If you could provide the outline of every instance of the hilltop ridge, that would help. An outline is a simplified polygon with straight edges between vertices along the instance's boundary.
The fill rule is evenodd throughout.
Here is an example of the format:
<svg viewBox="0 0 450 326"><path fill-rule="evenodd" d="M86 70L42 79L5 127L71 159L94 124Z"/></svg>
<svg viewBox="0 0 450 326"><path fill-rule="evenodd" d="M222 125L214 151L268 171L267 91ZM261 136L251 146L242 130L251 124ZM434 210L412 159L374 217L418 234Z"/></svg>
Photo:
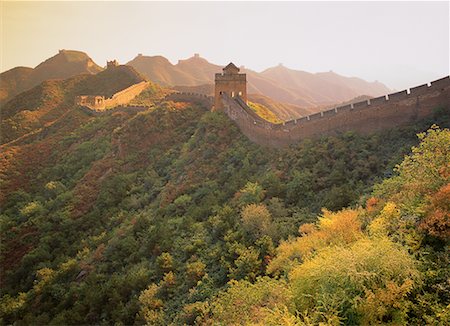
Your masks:
<svg viewBox="0 0 450 326"><path fill-rule="evenodd" d="M44 61L34 68L31 83L36 84L44 80L53 79L64 79L75 75L85 73L94 74L104 70L99 66L84 52L71 50L60 50L58 54Z"/></svg>
<svg viewBox="0 0 450 326"><path fill-rule="evenodd" d="M34 68L24 67L16 67L0 74L0 104L4 103L16 95L24 91L28 90L46 80L55 79L64 79L81 74L96 74L104 69L98 65L84 52L71 50L60 50L59 53L41 63Z"/></svg>

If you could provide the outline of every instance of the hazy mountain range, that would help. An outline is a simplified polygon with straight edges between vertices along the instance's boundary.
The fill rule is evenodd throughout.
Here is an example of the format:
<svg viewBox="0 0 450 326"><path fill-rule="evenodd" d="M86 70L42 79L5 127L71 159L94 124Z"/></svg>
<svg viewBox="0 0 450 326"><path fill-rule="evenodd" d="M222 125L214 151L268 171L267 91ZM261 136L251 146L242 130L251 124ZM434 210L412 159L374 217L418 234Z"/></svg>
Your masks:
<svg viewBox="0 0 450 326"><path fill-rule="evenodd" d="M363 95L374 97L389 93L390 89L381 83L377 82L368 82L356 77L344 77L333 72L315 73L293 70L281 65L264 70L259 73L241 66L241 72L246 73L248 82L248 93L253 94L259 94L267 96L277 101L293 104L305 108L323 106L350 100L358 96ZM163 85L180 85L197 86L214 83L214 73L221 72L222 66L213 64L197 55L185 60L180 60L177 64L173 65L165 58L161 56L147 56L139 55L127 63L153 81Z"/></svg>
<svg viewBox="0 0 450 326"><path fill-rule="evenodd" d="M271 107L280 118L285 119L314 112L320 108L352 100L356 97L364 95L368 97L378 96L391 92L386 86L378 82L368 82L356 77L345 77L332 72L315 73L293 70L280 65L258 72L241 67L241 72L247 73L249 97L257 102L263 101ZM56 55L48 59L34 68L22 67L17 67L0 74L0 103L4 103L15 95L39 84L44 80L55 79L62 79L81 74L96 74L104 69L98 65L86 54L82 52L69 50L62 50ZM139 55L126 64L131 66L150 80L164 86L183 88L189 87L190 91L212 94L215 73L220 72L224 66L211 63L197 55L174 64L162 56L149 56Z"/></svg>

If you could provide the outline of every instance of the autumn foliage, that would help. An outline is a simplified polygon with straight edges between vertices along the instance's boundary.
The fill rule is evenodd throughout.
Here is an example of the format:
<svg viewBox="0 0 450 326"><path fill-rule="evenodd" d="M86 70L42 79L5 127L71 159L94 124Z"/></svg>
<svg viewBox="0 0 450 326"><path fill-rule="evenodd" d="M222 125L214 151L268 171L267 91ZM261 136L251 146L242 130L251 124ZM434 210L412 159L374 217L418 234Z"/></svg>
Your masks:
<svg viewBox="0 0 450 326"><path fill-rule="evenodd" d="M417 139L415 133L430 126L429 120L401 129L365 136L350 132L337 136L303 141L284 149L266 149L251 143L225 115L190 103L166 101L163 95L170 91L153 85L135 101L152 106L141 113L122 110L95 116L74 108L70 101L77 92L88 90L114 91L115 83L105 83L102 90L93 78L79 77L66 81L53 81L23 94L5 106L6 117L1 129L10 131L1 148L0 178L1 196L1 274L0 324L22 324L215 325L264 325L377 324L444 325L449 319L448 253L450 196L449 163L450 131L434 126ZM440 114L435 120L445 127L449 120Z"/></svg>

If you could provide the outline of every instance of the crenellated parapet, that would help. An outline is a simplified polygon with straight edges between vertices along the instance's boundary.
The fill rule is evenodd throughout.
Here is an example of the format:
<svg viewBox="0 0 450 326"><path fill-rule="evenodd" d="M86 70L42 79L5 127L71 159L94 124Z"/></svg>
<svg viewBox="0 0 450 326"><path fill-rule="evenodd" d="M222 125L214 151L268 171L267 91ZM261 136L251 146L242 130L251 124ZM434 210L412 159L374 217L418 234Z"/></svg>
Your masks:
<svg viewBox="0 0 450 326"><path fill-rule="evenodd" d="M450 110L450 78L448 76L435 81L399 92L364 101L330 109L297 119L278 124L274 124L263 119L250 109L241 98L232 98L227 94L222 94L221 99L225 113L235 122L247 137L258 144L275 147L285 146L302 139L334 134L352 130L363 134L404 125L432 114L434 109L440 107Z"/></svg>

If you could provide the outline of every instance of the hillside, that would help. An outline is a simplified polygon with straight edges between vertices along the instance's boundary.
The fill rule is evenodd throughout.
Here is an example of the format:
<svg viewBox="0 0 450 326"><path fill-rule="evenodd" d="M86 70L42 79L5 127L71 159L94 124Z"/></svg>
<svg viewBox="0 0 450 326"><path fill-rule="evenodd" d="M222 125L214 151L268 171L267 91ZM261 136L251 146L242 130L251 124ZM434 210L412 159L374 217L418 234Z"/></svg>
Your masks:
<svg viewBox="0 0 450 326"><path fill-rule="evenodd" d="M48 82L16 97L8 103L8 117L15 119L25 106L40 119L33 133L1 147L0 183L2 227L0 319L2 324L209 324L220 323L225 325L242 323L272 325L284 319L286 325L305 322L314 324L345 320L355 324L393 322L400 324L437 324L446 320L445 307L450 296L446 282L446 254L443 247L448 227L443 218L448 212L448 132L435 128L425 135L419 149L411 150L411 146L420 144L415 133L427 130L433 122L448 128L448 111L414 125L364 136L349 132L336 136L304 141L280 150L264 148L250 142L225 115L191 103L164 101L156 95L164 90L155 86L146 94L158 98L149 110L139 113L123 110L96 116L75 108L69 100L89 84L98 74ZM50 111L59 117L47 125L43 122ZM399 168L394 168L406 155L413 153ZM109 88L89 88L94 92L109 91ZM20 131L21 121L15 120Z"/></svg>
<svg viewBox="0 0 450 326"><path fill-rule="evenodd" d="M94 74L100 72L102 68L95 64L91 58L85 53L79 51L67 50L61 50L58 54L46 60L34 68L18 67L2 73L0 75L1 86L0 87L0 104L5 102L17 94L26 90L30 89L44 81L52 79L64 79L81 74Z"/></svg>
<svg viewBox="0 0 450 326"><path fill-rule="evenodd" d="M294 105L275 101L271 98L260 94L248 94L248 100L252 102L258 103L265 106L272 112L280 119L286 121L304 116L315 113L315 109L311 108L304 108Z"/></svg>
<svg viewBox="0 0 450 326"><path fill-rule="evenodd" d="M325 110L341 106L345 106L345 105L357 103L366 101L372 98L374 98L373 97L365 95L360 95L350 100L339 103L332 105L326 105L320 110Z"/></svg>
<svg viewBox="0 0 450 326"><path fill-rule="evenodd" d="M30 79L33 69L26 67L17 67L0 74L0 104L5 102L9 98L11 98L18 94L23 89Z"/></svg>
<svg viewBox="0 0 450 326"><path fill-rule="evenodd" d="M189 92L207 95L210 96L214 96L214 84L201 84L203 85L189 86L183 86L177 85L179 86L173 86L172 89L173 89L180 92Z"/></svg>
<svg viewBox="0 0 450 326"><path fill-rule="evenodd" d="M105 70L95 75L84 74L64 80L48 80L35 87L16 96L2 106L2 118L0 129L1 138L0 143L3 144L41 129L45 126L53 123L73 109L75 95L100 95L108 97L119 91L145 79L131 67L127 66L119 66L114 68Z"/></svg>
<svg viewBox="0 0 450 326"><path fill-rule="evenodd" d="M295 105L304 108L310 109L320 106L329 105L346 101L361 95L378 96L389 93L390 89L378 82L370 83L358 78L341 76L334 73L318 73L314 74L290 69L282 66L267 69L260 73L243 68L241 73L247 73L248 87L248 93L260 94L271 98L276 101ZM213 64L197 55L185 60L180 60L177 64L173 65L165 58L161 56L152 57L140 55L127 63L151 80L164 86L196 86L214 83L214 74L222 71L223 66Z"/></svg>
<svg viewBox="0 0 450 326"><path fill-rule="evenodd" d="M119 66L110 68L91 76L86 77L83 82L77 85L75 89L75 95L98 95L105 96L106 98L110 97L115 93L136 83L146 80L144 76L137 72L132 66L120 65Z"/></svg>

